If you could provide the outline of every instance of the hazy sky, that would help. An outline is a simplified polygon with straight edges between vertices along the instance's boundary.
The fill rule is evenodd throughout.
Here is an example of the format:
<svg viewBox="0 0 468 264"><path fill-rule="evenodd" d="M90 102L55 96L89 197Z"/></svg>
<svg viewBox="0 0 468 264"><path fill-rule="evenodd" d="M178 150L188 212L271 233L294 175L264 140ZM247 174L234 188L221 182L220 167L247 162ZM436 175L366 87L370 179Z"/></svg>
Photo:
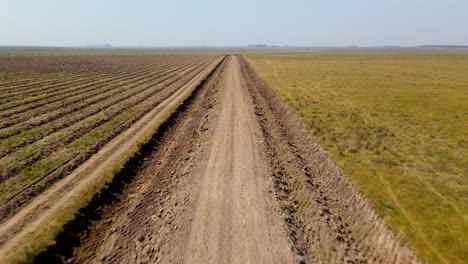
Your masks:
<svg viewBox="0 0 468 264"><path fill-rule="evenodd" d="M393 45L452 44L468 45L468 0L268 0L200 0L196 1L162 0L127 0L0 0L0 45L19 45L64 46L98 44L162 46L208 45L213 46L243 46L252 43L260 43L296 46L340 46L353 45L370 46Z"/></svg>

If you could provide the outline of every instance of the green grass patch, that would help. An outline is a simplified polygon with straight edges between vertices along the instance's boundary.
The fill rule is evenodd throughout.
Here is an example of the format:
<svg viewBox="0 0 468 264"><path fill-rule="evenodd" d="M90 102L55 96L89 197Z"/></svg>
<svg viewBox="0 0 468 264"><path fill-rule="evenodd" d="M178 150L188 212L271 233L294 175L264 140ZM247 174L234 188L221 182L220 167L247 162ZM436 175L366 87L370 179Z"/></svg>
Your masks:
<svg viewBox="0 0 468 264"><path fill-rule="evenodd" d="M25 140L41 133L46 129L42 128L34 128L32 129L26 130L21 132L20 134L10 137L6 139L0 140L0 145L3 146L8 147L22 140Z"/></svg>

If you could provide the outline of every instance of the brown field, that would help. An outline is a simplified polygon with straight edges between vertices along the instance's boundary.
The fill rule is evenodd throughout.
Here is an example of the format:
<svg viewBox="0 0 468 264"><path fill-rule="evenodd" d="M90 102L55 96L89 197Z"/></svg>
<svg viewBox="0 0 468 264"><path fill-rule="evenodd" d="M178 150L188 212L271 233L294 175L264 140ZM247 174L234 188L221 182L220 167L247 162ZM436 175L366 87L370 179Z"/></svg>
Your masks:
<svg viewBox="0 0 468 264"><path fill-rule="evenodd" d="M0 190L1 208L6 208L13 203L15 207L29 198L21 194L28 192L28 187L40 182L43 189L65 175L117 135L130 126L147 112L156 106L210 64L214 58L193 56L176 58L164 56L142 57L107 57L103 60L96 57L26 57L13 58L4 55L0 60L0 64L10 70L1 85L0 108ZM8 213L13 210L2 210L2 219Z"/></svg>

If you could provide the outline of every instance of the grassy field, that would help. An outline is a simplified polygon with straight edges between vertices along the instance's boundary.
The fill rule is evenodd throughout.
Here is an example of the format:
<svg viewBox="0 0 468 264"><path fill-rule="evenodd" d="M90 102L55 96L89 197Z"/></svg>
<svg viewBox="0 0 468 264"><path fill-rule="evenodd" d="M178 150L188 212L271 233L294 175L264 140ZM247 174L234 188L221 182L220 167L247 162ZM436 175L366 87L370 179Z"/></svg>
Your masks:
<svg viewBox="0 0 468 264"><path fill-rule="evenodd" d="M380 215L386 218L388 223L403 239L411 244L422 259L430 263L464 263L468 257L468 153L468 51L432 50L343 50L331 51L320 50L304 53L249 54L247 58L257 72L300 116L309 127L315 137L366 195Z"/></svg>

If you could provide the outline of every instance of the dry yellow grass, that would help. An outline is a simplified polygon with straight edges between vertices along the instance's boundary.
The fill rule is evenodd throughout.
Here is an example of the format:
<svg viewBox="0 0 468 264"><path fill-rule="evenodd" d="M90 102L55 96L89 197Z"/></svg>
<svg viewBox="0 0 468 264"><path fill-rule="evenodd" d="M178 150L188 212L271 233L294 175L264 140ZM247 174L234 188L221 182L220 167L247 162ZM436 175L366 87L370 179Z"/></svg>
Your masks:
<svg viewBox="0 0 468 264"><path fill-rule="evenodd" d="M368 198L378 212L403 239L411 244L422 259L430 263L464 263L468 257L468 164L468 51L432 50L402 50L322 51L303 53L249 54L247 58L257 72L299 115L315 136Z"/></svg>

